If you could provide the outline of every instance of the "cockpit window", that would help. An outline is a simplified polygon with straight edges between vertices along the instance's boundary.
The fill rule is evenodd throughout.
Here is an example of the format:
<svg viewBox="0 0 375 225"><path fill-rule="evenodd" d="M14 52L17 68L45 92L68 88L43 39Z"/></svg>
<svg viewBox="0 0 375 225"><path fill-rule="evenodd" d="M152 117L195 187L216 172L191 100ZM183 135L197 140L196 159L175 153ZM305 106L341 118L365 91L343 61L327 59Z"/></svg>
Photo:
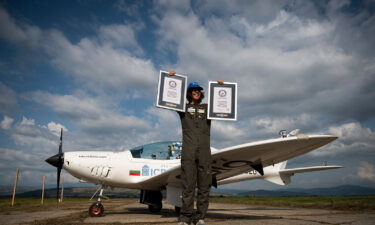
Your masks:
<svg viewBox="0 0 375 225"><path fill-rule="evenodd" d="M133 158L141 158L150 159L161 160L178 159L181 157L182 145L182 143L177 141L167 141L165 142L159 142L140 146L130 149L131 155L132 153Z"/></svg>

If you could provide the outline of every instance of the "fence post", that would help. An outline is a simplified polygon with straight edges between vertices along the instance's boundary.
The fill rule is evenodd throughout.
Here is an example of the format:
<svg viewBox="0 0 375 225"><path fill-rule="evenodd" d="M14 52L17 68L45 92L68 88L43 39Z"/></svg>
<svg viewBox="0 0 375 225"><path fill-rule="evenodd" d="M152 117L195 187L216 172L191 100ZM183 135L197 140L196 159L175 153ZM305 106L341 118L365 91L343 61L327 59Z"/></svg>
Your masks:
<svg viewBox="0 0 375 225"><path fill-rule="evenodd" d="M62 184L61 197L61 202L63 202L64 192L64 176L62 176Z"/></svg>
<svg viewBox="0 0 375 225"><path fill-rule="evenodd" d="M16 174L14 182L13 190L12 201L11 206L13 206L15 201L15 197L17 186L18 181L19 177L19 168L16 169Z"/></svg>
<svg viewBox="0 0 375 225"><path fill-rule="evenodd" d="M45 184L45 176L43 176L42 179L42 196L41 203L43 206L44 202L44 198Z"/></svg>

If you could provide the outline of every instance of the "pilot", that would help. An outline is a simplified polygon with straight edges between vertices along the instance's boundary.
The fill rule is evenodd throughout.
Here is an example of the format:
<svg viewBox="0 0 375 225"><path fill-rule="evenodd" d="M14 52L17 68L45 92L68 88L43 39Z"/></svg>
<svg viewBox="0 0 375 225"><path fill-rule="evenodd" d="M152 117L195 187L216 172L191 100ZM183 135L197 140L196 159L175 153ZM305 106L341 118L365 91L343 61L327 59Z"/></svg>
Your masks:
<svg viewBox="0 0 375 225"><path fill-rule="evenodd" d="M181 178L183 191L182 194L182 206L178 225L182 225L191 223L196 224L203 225L209 202L209 194L212 180L211 169L210 133L211 120L207 119L207 104L201 104L202 100L204 97L203 89L198 83L194 82L188 85L187 96L188 103L185 112L178 112L181 121L183 138L181 161ZM197 210L195 215L194 213L194 203L195 189L196 185L198 189L197 202ZM171 70L167 72L171 76L175 75L175 71ZM221 80L217 83L224 83Z"/></svg>

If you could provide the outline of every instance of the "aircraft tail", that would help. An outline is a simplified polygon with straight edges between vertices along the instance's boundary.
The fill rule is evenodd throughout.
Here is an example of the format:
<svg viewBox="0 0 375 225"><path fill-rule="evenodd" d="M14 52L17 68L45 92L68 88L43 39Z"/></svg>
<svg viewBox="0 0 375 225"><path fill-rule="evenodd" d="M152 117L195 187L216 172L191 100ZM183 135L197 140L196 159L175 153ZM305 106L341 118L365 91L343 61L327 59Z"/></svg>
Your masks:
<svg viewBox="0 0 375 225"><path fill-rule="evenodd" d="M303 173L317 171L335 169L342 168L342 166L338 166L334 165L330 166L322 166L306 167L298 168L286 169L287 160L283 162L279 163L270 168L271 170L268 176L264 177L264 179L270 182L280 185L286 185L290 183L291 183L291 176L292 176L297 173Z"/></svg>
<svg viewBox="0 0 375 225"><path fill-rule="evenodd" d="M271 168L273 171L272 175L271 175L264 177L264 179L270 182L280 185L286 185L292 182L290 178L292 174L287 173L287 174L279 172L285 170L287 162L288 161L283 161L283 162L276 164Z"/></svg>

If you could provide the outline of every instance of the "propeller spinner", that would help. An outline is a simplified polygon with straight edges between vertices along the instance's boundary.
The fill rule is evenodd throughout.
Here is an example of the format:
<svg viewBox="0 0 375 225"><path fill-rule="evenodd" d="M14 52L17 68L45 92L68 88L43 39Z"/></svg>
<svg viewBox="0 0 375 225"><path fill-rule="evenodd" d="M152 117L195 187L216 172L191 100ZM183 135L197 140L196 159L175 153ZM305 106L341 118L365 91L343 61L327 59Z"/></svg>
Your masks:
<svg viewBox="0 0 375 225"><path fill-rule="evenodd" d="M53 166L57 167L57 192L56 196L57 200L59 200L60 180L61 170L63 166L64 162L64 158L63 157L64 155L62 151L62 144L63 134L63 130L61 127L60 142L59 147L58 154L55 155L45 160L48 163Z"/></svg>

